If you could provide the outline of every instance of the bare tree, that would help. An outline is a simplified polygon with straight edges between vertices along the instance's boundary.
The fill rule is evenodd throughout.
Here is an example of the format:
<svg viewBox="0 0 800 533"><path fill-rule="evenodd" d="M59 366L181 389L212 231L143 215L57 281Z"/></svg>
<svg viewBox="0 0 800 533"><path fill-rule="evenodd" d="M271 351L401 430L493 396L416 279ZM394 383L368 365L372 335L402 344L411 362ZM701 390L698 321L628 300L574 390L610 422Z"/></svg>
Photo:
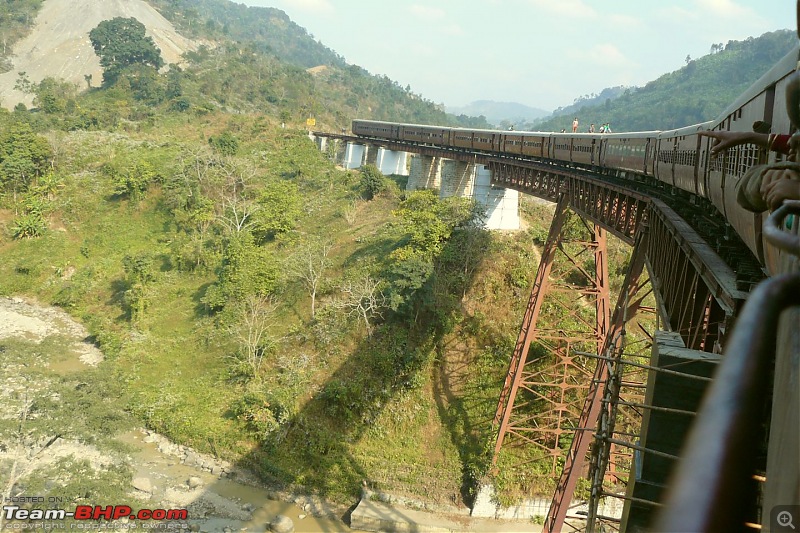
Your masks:
<svg viewBox="0 0 800 533"><path fill-rule="evenodd" d="M217 214L217 220L231 233L238 233L248 229L255 225L256 221L253 215L260 208L257 204L251 200L240 198L235 195L232 195L223 199L221 212Z"/></svg>
<svg viewBox="0 0 800 533"><path fill-rule="evenodd" d="M364 322L368 336L371 337L372 329L371 321L375 316L381 317L381 310L386 306L386 297L380 289L380 281L373 279L371 276L367 275L362 278L354 282L346 282L341 288L344 298L334 303L335 308L346 309L349 315L356 315Z"/></svg>
<svg viewBox="0 0 800 533"><path fill-rule="evenodd" d="M36 451L34 452L26 447L25 442L25 427L33 401L29 399L26 393L24 399L23 406L20 415L18 428L15 437L15 449L13 453L13 459L5 486L0 493L0 501L5 502L11 501L11 498L21 495L13 491L16 483L32 472L31 471L35 464L34 460L62 436L59 434L55 435ZM0 513L0 531L4 530L4 513Z"/></svg>
<svg viewBox="0 0 800 533"><path fill-rule="evenodd" d="M258 295L248 295L239 305L236 322L232 327L232 331L239 345L241 355L252 370L254 376L258 376L259 371L263 363L264 358L271 344L277 341L269 336L269 329L274 325L275 303L272 298Z"/></svg>
<svg viewBox="0 0 800 533"><path fill-rule="evenodd" d="M181 152L179 161L178 174L187 181L198 183L202 189L206 182L214 162L213 154L208 146L202 145L196 148L188 148Z"/></svg>
<svg viewBox="0 0 800 533"><path fill-rule="evenodd" d="M256 175L256 170L252 165L235 162L231 160L223 160L216 169L224 183L219 189L220 201L218 205L220 209L216 218L230 233L238 233L252 227L256 224L256 220L253 216L260 207L250 196L249 192Z"/></svg>
<svg viewBox="0 0 800 533"><path fill-rule="evenodd" d="M290 260L290 269L293 274L302 280L310 295L311 299L311 312L312 320L315 316L316 300L317 293L326 272L331 267L331 262L329 255L333 247L331 243L326 241L322 242L316 240L308 239L300 245L300 251L294 254Z"/></svg>

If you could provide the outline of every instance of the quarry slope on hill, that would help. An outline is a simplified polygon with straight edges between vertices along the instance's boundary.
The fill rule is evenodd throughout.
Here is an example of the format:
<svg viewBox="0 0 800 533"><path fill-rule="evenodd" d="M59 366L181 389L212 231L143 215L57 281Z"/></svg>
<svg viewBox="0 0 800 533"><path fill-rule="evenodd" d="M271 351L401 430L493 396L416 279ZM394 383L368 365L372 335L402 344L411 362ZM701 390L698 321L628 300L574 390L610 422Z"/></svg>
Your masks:
<svg viewBox="0 0 800 533"><path fill-rule="evenodd" d="M85 75L92 74L92 86L98 86L102 79L102 70L88 36L89 32L101 22L116 17L134 17L147 27L147 32L161 50L165 64L178 63L182 54L197 47L196 43L179 35L173 26L152 7L142 0L47 0L42 6L31 33L14 46L13 70L0 75L0 105L10 109L20 102L31 105L33 97L13 89L20 72L26 72L31 82L38 82L48 76L62 78L76 84L83 89L86 85Z"/></svg>

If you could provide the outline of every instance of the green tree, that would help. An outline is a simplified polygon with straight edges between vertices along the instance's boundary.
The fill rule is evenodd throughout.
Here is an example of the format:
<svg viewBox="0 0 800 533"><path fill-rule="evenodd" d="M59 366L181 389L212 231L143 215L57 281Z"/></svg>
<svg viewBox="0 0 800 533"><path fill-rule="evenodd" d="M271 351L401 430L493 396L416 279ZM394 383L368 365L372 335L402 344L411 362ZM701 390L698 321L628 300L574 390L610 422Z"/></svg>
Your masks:
<svg viewBox="0 0 800 533"><path fill-rule="evenodd" d="M280 274L280 268L275 259L269 251L254 243L252 235L248 232L241 232L233 236L224 253L223 263L218 282L209 288L202 301L211 309L215 311L221 310L230 302L243 302L249 295L267 296L273 293L277 287Z"/></svg>
<svg viewBox="0 0 800 533"><path fill-rule="evenodd" d="M226 131L217 136L209 138L209 145L218 153L225 156L235 156L239 149L239 142L236 136L229 132Z"/></svg>
<svg viewBox="0 0 800 533"><path fill-rule="evenodd" d="M144 25L134 18L128 18L116 17L116 18L102 22L90 32L89 36L96 53L100 58L100 63L104 70L103 81L104 86L112 86L126 68L137 65L149 66L156 70L160 69L164 64L158 49L151 37L146 36L146 29Z"/></svg>
<svg viewBox="0 0 800 533"><path fill-rule="evenodd" d="M161 177L149 161L138 161L123 168L115 168L109 165L106 170L110 175L114 189L114 194L123 197L127 197L133 201L137 201L141 199L148 187L150 183Z"/></svg>
<svg viewBox="0 0 800 533"><path fill-rule="evenodd" d="M52 151L46 139L34 133L29 124L21 122L12 122L0 131L0 183L4 188L13 190L15 198L18 192L26 190L35 178L45 173L50 165L52 158Z"/></svg>
<svg viewBox="0 0 800 533"><path fill-rule="evenodd" d="M390 307L397 311L411 300L412 295L424 286L433 274L435 261L457 227L470 227L480 221L479 209L475 203L466 199L453 197L440 200L434 191L413 191L401 204L400 209L392 213L399 218L398 226L406 235L406 242L391 253L386 275L390 282L387 292Z"/></svg>
<svg viewBox="0 0 800 533"><path fill-rule="evenodd" d="M268 185L261 194L258 200L259 208L256 221L255 234L260 240L266 240L274 238L280 234L293 230L302 214L303 198L294 182L286 181L276 181Z"/></svg>
<svg viewBox="0 0 800 533"><path fill-rule="evenodd" d="M74 84L51 77L47 77L37 84L32 84L31 89L34 95L33 105L48 114L62 113L66 110L71 100L74 108L74 100L76 93L76 88Z"/></svg>
<svg viewBox="0 0 800 533"><path fill-rule="evenodd" d="M148 302L150 283L155 280L156 276L155 263L155 257L147 252L141 252L134 255L126 255L123 259L123 267L127 276L128 288L124 295L124 299L130 310L132 323L138 324L144 316L144 313Z"/></svg>
<svg viewBox="0 0 800 533"><path fill-rule="evenodd" d="M367 199L371 200L372 199L385 188L384 176L375 165L365 165L360 168L361 178L361 186Z"/></svg>

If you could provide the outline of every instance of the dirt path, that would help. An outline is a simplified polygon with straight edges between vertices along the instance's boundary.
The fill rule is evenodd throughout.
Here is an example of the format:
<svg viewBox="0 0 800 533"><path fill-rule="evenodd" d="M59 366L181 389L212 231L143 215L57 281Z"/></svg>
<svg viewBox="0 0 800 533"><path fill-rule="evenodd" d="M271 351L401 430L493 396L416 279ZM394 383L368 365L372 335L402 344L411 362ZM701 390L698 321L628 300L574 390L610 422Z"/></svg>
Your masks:
<svg viewBox="0 0 800 533"><path fill-rule="evenodd" d="M128 473L118 488L142 508L188 509L188 522L194 530L213 532L232 531L266 531L268 523L280 514L293 519L296 532L351 531L338 517L343 509L329 506L321 500L274 492L260 486L251 474L232 465L171 442L163 436L136 427L122 433L110 444L90 435L83 439L58 435L59 427L68 423L58 418L57 409L46 410L47 401L58 402L62 393L58 387L60 379L65 376L81 385L81 374L103 362L102 352L88 342L86 330L60 309L42 306L16 298L0 298L0 356L4 364L0 367L0 500L10 497L35 497L57 493L59 480L66 486L85 483L121 469ZM35 423L52 416L57 423L43 434L36 432ZM121 503L115 500L79 502L104 506ZM88 471L87 479L78 478L80 469ZM24 431L15 431L21 419ZM83 405L89 412L93 406ZM329 516L321 519L313 515Z"/></svg>
<svg viewBox="0 0 800 533"><path fill-rule="evenodd" d="M88 36L89 32L101 22L116 17L134 17L147 27L147 32L161 50L165 64L180 63L182 53L197 48L198 44L178 34L174 27L152 7L142 0L46 0L37 16L34 27L29 35L15 44L12 57L13 67L11 71L0 75L0 104L11 110L19 101L31 107L33 97L13 89L20 72L26 72L31 82L38 82L48 76L65 79L83 89L88 86L83 76L92 75L92 86L99 86L102 80L102 70Z"/></svg>

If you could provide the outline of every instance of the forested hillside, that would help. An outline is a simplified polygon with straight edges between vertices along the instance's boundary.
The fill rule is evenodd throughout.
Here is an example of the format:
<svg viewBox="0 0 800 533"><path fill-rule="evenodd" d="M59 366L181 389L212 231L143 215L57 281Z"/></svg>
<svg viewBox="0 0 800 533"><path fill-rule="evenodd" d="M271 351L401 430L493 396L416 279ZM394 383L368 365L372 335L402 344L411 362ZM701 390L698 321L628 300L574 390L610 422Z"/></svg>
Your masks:
<svg viewBox="0 0 800 533"><path fill-rule="evenodd" d="M724 45L720 43L712 46L712 53L697 59L687 58L687 65L678 70L664 75L640 88L626 90L620 97L607 99L602 104L570 109L569 114L559 116L537 124L535 128L542 131L559 131L564 128L570 131L572 120L575 116L579 117L582 132L593 122L596 126L610 121L613 132L632 131L666 130L698 123L716 118L719 113L796 45L796 34L788 29L764 34L757 38L749 38L743 41L730 41Z"/></svg>
<svg viewBox="0 0 800 533"><path fill-rule="evenodd" d="M106 108L105 93L95 96L91 110L85 106L81 112L70 103L71 116L63 118L74 127L105 127L121 119L152 114L167 109L196 112L220 109L233 112L264 113L277 117L289 124L304 124L308 118L314 118L319 128L337 130L347 127L354 116L408 122L488 127L484 119L449 115L432 102L384 76L374 76L358 66L346 64L343 59L308 35L306 31L295 24L281 11L269 8L250 8L224 0L204 0L200 2L151 0L150 4L161 10L178 28L209 44L189 54L184 69L176 67L161 76L139 74L127 77L127 82L103 88L117 91L111 99L118 102L120 93L128 94L124 105ZM42 1L35 0L14 0L0 5L0 27L10 55L11 45L30 28ZM82 87L68 87L55 80L47 80L46 86L58 85L63 89L58 96L63 108ZM26 88L35 92L40 80L34 79ZM15 66L15 72L25 71L24 67ZM72 57L64 56L63 62L71 61Z"/></svg>
<svg viewBox="0 0 800 533"><path fill-rule="evenodd" d="M529 204L532 232L494 237L481 228L474 204L466 199L441 199L429 190L406 195L401 177L386 178L370 166L362 172L344 171L318 150L300 127L310 115L327 127L346 127L354 115L423 122L452 121L432 104L385 79L371 76L358 67L334 65L314 74L282 60L255 41L221 41L188 54L186 67L159 72L153 42L136 22L122 18L102 23L89 34L104 67L102 86L83 91L58 79L31 80L20 74L18 86L33 95L34 108L0 109L0 295L29 298L61 307L85 324L106 358L97 371L58 377L59 402L36 396L37 420L24 424L32 443L58 438L100 443L119 430L122 418L105 414L110 407L177 441L258 472L265 481L351 503L365 480L374 488L450 504L467 502L478 478L485 474L491 417L513 343L513 330L533 273L531 267L549 210ZM108 496L108 474L91 465L64 463L47 494L101 505ZM0 450L16 449L19 432L16 411L10 419L0 413ZM20 486L56 473L13 473L14 461L1 456L0 476L17 475ZM75 426L50 418L78 401L84 422ZM114 470L115 488L130 487L131 472ZM13 346L15 356L39 349L25 343ZM96 427L98 436L87 435L86 426Z"/></svg>
<svg viewBox="0 0 800 533"><path fill-rule="evenodd" d="M254 43L260 51L270 53L279 59L297 66L307 68L321 65L346 67L344 59L308 34L306 30L295 23L281 10L267 7L249 7L243 4L222 0L147 0L179 29L189 36L232 41L243 43L250 42Z"/></svg>

